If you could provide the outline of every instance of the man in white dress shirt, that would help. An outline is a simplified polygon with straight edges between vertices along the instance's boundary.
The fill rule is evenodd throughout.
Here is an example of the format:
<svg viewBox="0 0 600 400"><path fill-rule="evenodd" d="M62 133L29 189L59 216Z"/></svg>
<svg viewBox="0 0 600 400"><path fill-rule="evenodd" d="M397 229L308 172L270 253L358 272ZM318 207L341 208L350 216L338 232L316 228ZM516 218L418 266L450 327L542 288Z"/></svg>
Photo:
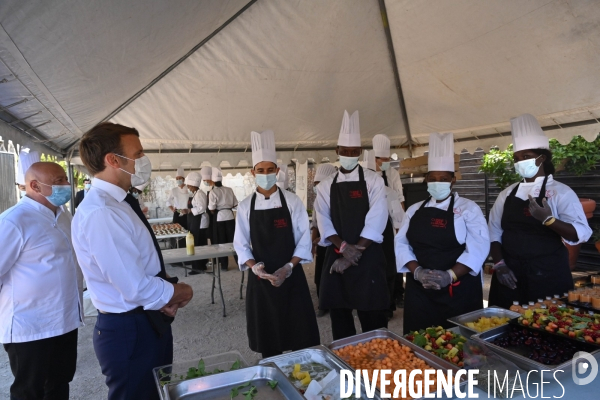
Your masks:
<svg viewBox="0 0 600 400"><path fill-rule="evenodd" d="M329 309L334 340L345 338L356 334L352 310L356 308L363 332L388 327L385 311L390 305L385 273L386 261L381 245L384 231L388 218L385 187L382 178L372 171L361 167L358 163L362 150L358 111L353 112L351 118L345 110L336 152L339 156L341 167L338 173L325 178L317 187L317 194L315 208L322 245L328 246L320 284L319 308Z"/></svg>
<svg viewBox="0 0 600 400"><path fill-rule="evenodd" d="M151 176L151 163L144 154L137 129L111 123L101 123L83 135L79 148L82 160L94 178L92 188L74 216L72 234L73 244L89 290L92 302L99 312L93 335L94 348L109 389L108 399L154 399L158 397L152 374L152 368L172 363L173 341L170 324L178 309L185 306L193 296L191 287L183 283L170 283L177 280L167 276L158 243L136 200L126 192L130 187L145 184Z"/></svg>
<svg viewBox="0 0 600 400"><path fill-rule="evenodd" d="M12 372L15 378L10 390L10 399L69 399L69 385L75 373L77 354L77 330L82 324L82 277L71 242L71 215L62 206L71 198L71 189L64 169L56 163L39 162L32 165L25 173L26 196L18 203L0 215L0 242L2 246L0 253L0 340L8 354Z"/></svg>

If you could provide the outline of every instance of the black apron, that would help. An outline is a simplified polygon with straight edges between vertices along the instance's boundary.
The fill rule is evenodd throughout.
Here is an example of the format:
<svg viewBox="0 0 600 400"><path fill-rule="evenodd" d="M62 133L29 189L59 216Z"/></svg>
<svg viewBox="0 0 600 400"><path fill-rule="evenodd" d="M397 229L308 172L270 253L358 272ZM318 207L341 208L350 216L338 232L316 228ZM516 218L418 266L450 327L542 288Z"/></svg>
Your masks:
<svg viewBox="0 0 600 400"><path fill-rule="evenodd" d="M217 212L213 213L209 211L207 211L208 221L209 219L209 224L207 228L207 235L206 233L207 239L211 240L211 244L216 244L215 239L216 236L215 233L216 222ZM209 200L210 190L206 193L207 197L207 205Z"/></svg>
<svg viewBox="0 0 600 400"><path fill-rule="evenodd" d="M191 210L193 206L192 201L193 197L188 200L188 208L190 211L187 215L187 223L188 229L194 237L194 242L195 246L202 246L207 245L206 235L200 227L201 226L202 218L207 212L196 215L193 214ZM194 198L196 194L195 192ZM203 193L200 194L203 195Z"/></svg>
<svg viewBox="0 0 600 400"><path fill-rule="evenodd" d="M502 252L505 263L513 272L517 279L517 288L513 290L501 284L494 274L491 284L488 304L508 308L516 301L522 304L556 294L562 295L573 288L573 280L569 266L568 251L564 245L560 236L530 215L529 208L529 200L522 200L516 196L519 185L518 183L506 199L504 206L501 224L503 230L502 239ZM546 185L548 177L546 175L536 202L541 206L546 192Z"/></svg>
<svg viewBox="0 0 600 400"><path fill-rule="evenodd" d="M481 275L474 276L469 273L459 278L457 282L439 290L425 289L421 283L414 279L413 273L406 273L406 281L404 318L404 333L434 326L441 326L448 328L454 326L446 319L483 308L483 295ZM432 197L426 199L410 220L407 238L420 266L427 269L445 271L453 267L466 248L466 244L460 244L456 237L454 223L454 193L452 193L450 203L447 210L443 210L433 207L425 207Z"/></svg>
<svg viewBox="0 0 600 400"><path fill-rule="evenodd" d="M394 298L395 284L397 272L395 252L394 241L394 236L395 238L393 223L388 213L387 223L383 233L383 238L382 247L386 261L386 278L388 291L390 298L389 310L392 311L396 309L395 300ZM382 171L382 176L385 186L389 188L387 177L385 171Z"/></svg>
<svg viewBox="0 0 600 400"><path fill-rule="evenodd" d="M389 298L386 279L386 263L381 244L372 242L362 254L357 266L350 266L343 274L335 273L330 273L331 266L341 255L335 252L335 246L331 245L327 247L326 255L320 285L319 305L320 309L355 309L363 311L386 310L389 306ZM336 231L343 240L350 244L358 243L369 208L368 192L362 168L359 164L359 181L337 183L338 172L331 185L330 194L330 202L331 220Z"/></svg>
<svg viewBox="0 0 600 400"><path fill-rule="evenodd" d="M246 300L247 331L250 349L258 353L279 352L302 349L320 344L319 331L307 281L301 263L293 268L293 272L280 287L274 287L267 279L260 279L249 271ZM283 193L278 189L282 207L264 210L255 210L256 192L252 197L249 217L252 251L255 261L264 263L266 273L273 273L291 260L294 254L295 242L291 216Z"/></svg>

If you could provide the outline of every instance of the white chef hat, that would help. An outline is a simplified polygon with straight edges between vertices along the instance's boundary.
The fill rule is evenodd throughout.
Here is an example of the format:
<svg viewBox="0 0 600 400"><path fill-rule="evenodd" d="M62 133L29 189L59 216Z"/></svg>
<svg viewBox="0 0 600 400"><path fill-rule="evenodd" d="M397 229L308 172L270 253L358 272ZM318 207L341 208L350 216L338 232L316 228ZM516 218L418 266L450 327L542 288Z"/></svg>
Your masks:
<svg viewBox="0 0 600 400"><path fill-rule="evenodd" d="M271 130L267 130L260 133L253 131L251 133L252 157L253 167L260 162L267 161L277 164L277 159L275 145L274 132Z"/></svg>
<svg viewBox="0 0 600 400"><path fill-rule="evenodd" d="M186 177L185 176L185 172L183 167L179 167L177 170L177 174L176 176Z"/></svg>
<svg viewBox="0 0 600 400"><path fill-rule="evenodd" d="M16 181L18 184L25 185L25 175L27 171L33 163L40 162L40 154L36 151L31 151L25 148L20 151L19 156L19 160L18 164Z"/></svg>
<svg viewBox="0 0 600 400"><path fill-rule="evenodd" d="M377 157L390 158L390 139L386 135L382 134L378 134L373 137L373 144L374 156Z"/></svg>
<svg viewBox="0 0 600 400"><path fill-rule="evenodd" d="M327 163L319 165L315 174L314 181L316 182L320 182L337 171L335 166L331 164Z"/></svg>
<svg viewBox="0 0 600 400"><path fill-rule="evenodd" d="M211 177L213 182L217 182L222 181L222 172L219 168L215 167L212 167L212 172Z"/></svg>
<svg viewBox="0 0 600 400"><path fill-rule="evenodd" d="M359 114L357 109L350 117L345 109L340 132L337 145L347 147L361 147L360 129L359 122Z"/></svg>
<svg viewBox="0 0 600 400"><path fill-rule="evenodd" d="M278 163L278 167L280 170L277 175L277 181L276 183L280 188L286 190L289 186L289 180L287 170L288 169L287 164L282 163Z"/></svg>
<svg viewBox="0 0 600 400"><path fill-rule="evenodd" d="M519 151L529 149L549 149L549 140L541 128L536 118L530 114L524 114L510 120L513 145L513 151Z"/></svg>
<svg viewBox="0 0 600 400"><path fill-rule="evenodd" d="M141 191L143 191L150 183L150 179L149 181L141 185L137 186L135 186L135 188Z"/></svg>
<svg viewBox="0 0 600 400"><path fill-rule="evenodd" d="M372 150L365 150L364 153L364 163L363 165L364 167L373 171L376 171L376 169L375 152Z"/></svg>
<svg viewBox="0 0 600 400"><path fill-rule="evenodd" d="M185 183L186 185L190 185L196 187L200 187L201 177L199 173L197 172L189 172L185 179Z"/></svg>
<svg viewBox="0 0 600 400"><path fill-rule="evenodd" d="M208 166L205 166L201 168L200 174L203 180L212 180L212 167Z"/></svg>
<svg viewBox="0 0 600 400"><path fill-rule="evenodd" d="M431 171L448 171L453 172L455 171L454 164L454 148L453 133L447 133L443 134L437 133L431 133L429 139L428 170Z"/></svg>

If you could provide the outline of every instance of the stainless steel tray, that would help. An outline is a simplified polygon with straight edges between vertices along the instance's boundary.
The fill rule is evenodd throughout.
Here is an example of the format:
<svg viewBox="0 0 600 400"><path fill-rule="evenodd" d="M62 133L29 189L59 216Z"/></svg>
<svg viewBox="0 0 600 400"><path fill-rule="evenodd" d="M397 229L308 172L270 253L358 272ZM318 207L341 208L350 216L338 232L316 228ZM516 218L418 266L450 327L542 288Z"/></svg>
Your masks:
<svg viewBox="0 0 600 400"><path fill-rule="evenodd" d="M277 365L278 368L283 371L286 376L285 371L288 367L298 363L302 364L312 359L312 354L316 354L324 359L326 366L332 370L339 372L344 369L348 370L352 370L352 368L336 355L327 347L322 345L319 345L314 347L280 355L260 360L259 365L270 363ZM361 392L362 394L366 393L361 381ZM380 397L376 394L374 398L376 399L380 399Z"/></svg>
<svg viewBox="0 0 600 400"><path fill-rule="evenodd" d="M431 367L436 369L447 370L451 369L455 372L461 369L456 365L441 358L416 345L399 335L387 329L379 329L373 331L367 332L332 342L328 347L331 351L336 350L349 345L355 345L359 343L365 343L377 338L387 339L388 338L396 340L401 344L409 347L417 357L425 361ZM462 376L460 386L463 393L468 382L466 378ZM349 370L355 370L342 360ZM379 394L379 388L376 392Z"/></svg>
<svg viewBox="0 0 600 400"><path fill-rule="evenodd" d="M448 321L458 326L461 334L469 339L472 335L480 333L476 330L465 325L468 322L474 322L483 317L491 318L492 317L507 317L511 319L518 317L522 314L502 308L492 306L484 309L473 311L469 313L449 318Z"/></svg>
<svg viewBox="0 0 600 400"><path fill-rule="evenodd" d="M184 399L189 400L230 400L231 389L244 384L250 381L257 387L258 391L257 398L269 400L289 399L294 400L302 400L304 398L275 365L270 364L256 366L199 378L184 381L173 384L166 385L166 398L170 400ZM275 380L279 383L275 389L271 389L266 383L271 380ZM243 400L241 392L235 399L239 400Z"/></svg>
<svg viewBox="0 0 600 400"><path fill-rule="evenodd" d="M491 341L504 334L509 330L515 326L513 325L504 325L485 331L472 336L471 339L484 344L490 349L499 355L511 361L519 367L527 371L536 370L549 370L553 371L558 370L566 370L572 365L572 360L568 360L568 361L558 365L548 365L540 363L530 359L526 356L491 343ZM596 350L590 353L595 354L600 350ZM579 343L584 346L585 346L585 343Z"/></svg>

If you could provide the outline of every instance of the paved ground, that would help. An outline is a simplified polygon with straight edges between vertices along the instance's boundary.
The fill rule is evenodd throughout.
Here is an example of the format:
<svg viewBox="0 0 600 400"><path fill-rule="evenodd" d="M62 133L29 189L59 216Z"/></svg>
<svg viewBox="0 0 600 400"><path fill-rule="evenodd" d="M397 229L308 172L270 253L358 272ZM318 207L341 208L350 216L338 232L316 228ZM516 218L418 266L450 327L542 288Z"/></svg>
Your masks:
<svg viewBox="0 0 600 400"><path fill-rule="evenodd" d="M174 360L181 361L198 359L202 357L233 350L239 351L250 365L256 363L260 356L248 349L245 325L245 301L239 299L240 274L238 270L231 270L222 274L222 283L228 317L222 318L220 298L216 292L216 304L210 304L210 293L212 278L205 275L199 275L183 278L183 271L179 268L166 267L169 275L176 275L192 286L195 294L194 298L186 308L180 310L173 326L174 342ZM77 371L71 386L71 399L94 400L106 399L107 391L92 345L92 333L96 318L86 318L86 325L79 330L79 337ZM9 366L6 352L0 350L0 398L8 398L9 387L13 379ZM322 343L328 343L332 341L330 321L327 316L318 319ZM402 310L397 310L388 327L398 333L402 333ZM313 299L316 307L316 294L313 282L314 265L310 264L305 267ZM486 280L484 296L487 300L487 287L490 282ZM230 257L230 266L235 265Z"/></svg>

